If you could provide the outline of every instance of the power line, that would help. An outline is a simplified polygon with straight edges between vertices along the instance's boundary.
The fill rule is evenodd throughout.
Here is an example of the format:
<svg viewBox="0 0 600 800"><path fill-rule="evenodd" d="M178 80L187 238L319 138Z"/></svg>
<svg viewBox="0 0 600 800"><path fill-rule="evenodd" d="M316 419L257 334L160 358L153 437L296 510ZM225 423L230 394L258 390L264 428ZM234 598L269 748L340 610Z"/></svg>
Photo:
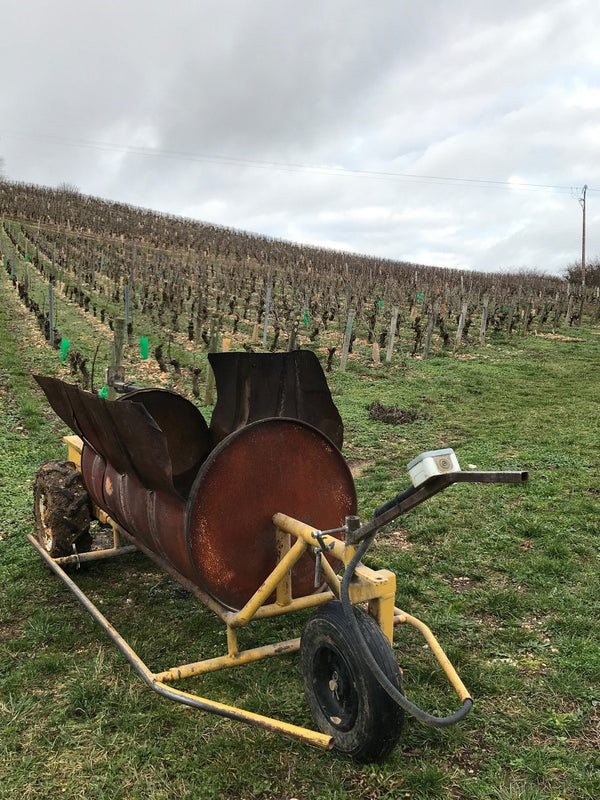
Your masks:
<svg viewBox="0 0 600 800"><path fill-rule="evenodd" d="M377 179L441 185L466 186L507 190L519 190L561 193L573 193L573 186L474 178L443 176L387 171L361 170L342 167L333 167L295 163L291 162L287 163L227 156L221 156L145 147L135 147L113 143L18 131L2 130L2 134L19 138L32 139L68 146L148 157L173 159L292 172L300 172L324 175ZM588 186L588 191L598 191Z"/></svg>

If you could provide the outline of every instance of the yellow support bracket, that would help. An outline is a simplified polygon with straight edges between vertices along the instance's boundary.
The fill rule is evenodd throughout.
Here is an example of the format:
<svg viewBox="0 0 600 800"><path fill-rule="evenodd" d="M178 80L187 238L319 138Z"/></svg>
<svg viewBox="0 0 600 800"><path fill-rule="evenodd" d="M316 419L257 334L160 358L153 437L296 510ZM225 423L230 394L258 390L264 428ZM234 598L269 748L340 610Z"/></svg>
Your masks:
<svg viewBox="0 0 600 800"><path fill-rule="evenodd" d="M349 593L352 604L367 603L370 611L391 645L393 640L394 620L394 607L396 588L396 575L388 569L374 570L360 563L356 569L354 578L349 588ZM326 533L318 532L312 527L280 512L272 517L280 537L287 533L297 537L293 550L301 540L307 549L314 548L318 543L314 533L320 533L319 537L326 547L325 552L331 554L345 565L349 563L356 551L355 547L347 545L342 541ZM339 597L341 580L324 557L322 563L323 575L333 595Z"/></svg>

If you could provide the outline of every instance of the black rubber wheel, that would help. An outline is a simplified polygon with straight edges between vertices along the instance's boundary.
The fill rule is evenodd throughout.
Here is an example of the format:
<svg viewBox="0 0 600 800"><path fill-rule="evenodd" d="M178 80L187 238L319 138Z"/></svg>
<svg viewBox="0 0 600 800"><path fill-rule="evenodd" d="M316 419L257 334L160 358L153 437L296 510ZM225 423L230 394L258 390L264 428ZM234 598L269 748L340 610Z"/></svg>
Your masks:
<svg viewBox="0 0 600 800"><path fill-rule="evenodd" d="M404 712L388 695L361 659L358 647L352 637L340 602L330 601L313 612L302 633L300 649L300 660L305 693L314 718L321 731L333 737L335 749L361 762L378 761L388 755L397 743L403 727ZM366 643L385 675L398 690L402 691L401 673L389 643L374 619L362 608L354 608L354 612Z"/></svg>
<svg viewBox="0 0 600 800"><path fill-rule="evenodd" d="M37 539L51 557L56 557L73 554L73 544L80 553L91 548L90 524L90 500L81 473L73 462L53 460L45 463L37 471L33 487L35 528Z"/></svg>

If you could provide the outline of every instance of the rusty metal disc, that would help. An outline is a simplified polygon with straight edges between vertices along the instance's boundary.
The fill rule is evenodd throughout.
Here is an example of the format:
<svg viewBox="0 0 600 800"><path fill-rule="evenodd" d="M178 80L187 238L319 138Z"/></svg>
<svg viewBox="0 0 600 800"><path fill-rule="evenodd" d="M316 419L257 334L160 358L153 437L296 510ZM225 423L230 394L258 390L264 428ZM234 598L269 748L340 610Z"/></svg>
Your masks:
<svg viewBox="0 0 600 800"><path fill-rule="evenodd" d="M279 511L322 530L343 526L346 516L356 513L356 495L353 479L343 456L325 435L305 422L281 418L271 418L248 425L226 437L211 453L203 465L191 490L187 508L186 531L188 552L200 586L227 607L240 609L260 586L276 564L276 539L272 516ZM306 554L292 570L293 596L303 596L314 592L314 561Z"/></svg>

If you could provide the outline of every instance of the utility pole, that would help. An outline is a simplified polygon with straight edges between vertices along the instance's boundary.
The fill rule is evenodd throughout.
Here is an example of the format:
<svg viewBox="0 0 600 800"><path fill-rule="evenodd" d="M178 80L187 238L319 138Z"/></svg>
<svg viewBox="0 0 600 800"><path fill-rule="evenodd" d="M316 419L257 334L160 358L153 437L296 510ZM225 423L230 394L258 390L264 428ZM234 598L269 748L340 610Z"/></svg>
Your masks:
<svg viewBox="0 0 600 800"><path fill-rule="evenodd" d="M579 200L582 210L582 254L581 265L582 287L582 293L585 289L585 254L586 232L586 199L587 185L583 185L582 194Z"/></svg>
<svg viewBox="0 0 600 800"><path fill-rule="evenodd" d="M585 272L586 268L585 261L586 227L586 201L587 185L584 184L581 195L578 199L582 209L582 246L581 269L581 278L582 282L581 289L581 300L579 313L578 324L582 322L586 291L586 283Z"/></svg>

